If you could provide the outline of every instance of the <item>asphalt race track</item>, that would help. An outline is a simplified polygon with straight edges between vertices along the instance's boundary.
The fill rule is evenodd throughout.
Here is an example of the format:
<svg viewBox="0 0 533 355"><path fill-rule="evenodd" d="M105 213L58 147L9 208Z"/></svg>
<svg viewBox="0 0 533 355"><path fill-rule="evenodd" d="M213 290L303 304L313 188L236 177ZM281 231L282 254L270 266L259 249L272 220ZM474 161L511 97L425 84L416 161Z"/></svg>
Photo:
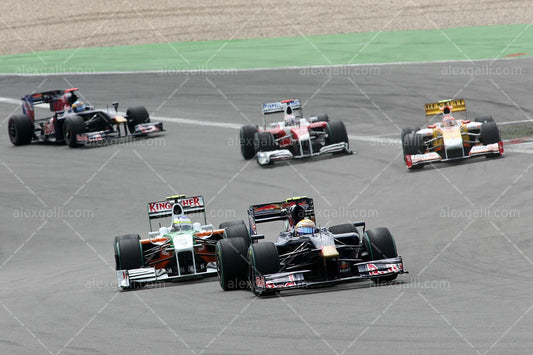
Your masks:
<svg viewBox="0 0 533 355"><path fill-rule="evenodd" d="M0 352L4 354L71 353L285 354L292 353L496 354L529 353L532 347L533 309L533 239L531 235L533 154L526 148L508 145L504 159L473 159L409 172L402 161L398 127L424 125L423 103L450 97L464 97L471 115L492 114L498 122L525 120L533 115L530 78L533 73L533 58L494 62L500 69L520 68L520 75L444 75L447 67L472 67L471 63L440 63L378 66L374 74L303 69L217 73L134 74L0 78L0 98L18 98L28 92L75 86L98 108L118 99L121 109L143 103L153 116L192 119L196 124L166 121L167 134L157 138L87 149L73 149L63 146L41 145L14 147L9 143L5 119L0 128L0 222L2 226L1 264ZM186 283L169 283L124 293L116 288L112 243L114 235L149 232L145 204L173 193L203 194L208 202L208 220L215 225L226 220L244 219L248 205L302 195L314 196L320 225L328 225L364 219L368 227L389 226L410 274L400 276L393 285L376 287L370 282L282 293L281 297L255 298L250 291L223 292L215 279ZM241 158L236 127L247 122L260 123L259 107L262 102L295 96L303 99L306 114L328 113L332 119L342 119L346 124L356 154L262 168ZM20 107L0 99L3 120ZM276 228L267 228L267 239L274 240Z"/></svg>

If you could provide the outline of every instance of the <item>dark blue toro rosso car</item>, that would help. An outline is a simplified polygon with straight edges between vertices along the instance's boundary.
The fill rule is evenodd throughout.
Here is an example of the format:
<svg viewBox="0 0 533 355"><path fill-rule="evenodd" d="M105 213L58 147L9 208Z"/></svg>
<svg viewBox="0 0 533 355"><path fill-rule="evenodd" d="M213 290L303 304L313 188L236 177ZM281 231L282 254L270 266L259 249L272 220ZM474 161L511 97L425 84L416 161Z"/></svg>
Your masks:
<svg viewBox="0 0 533 355"><path fill-rule="evenodd" d="M147 135L151 133L164 131L162 122L151 122L148 112L144 106L137 106L128 108L125 114L119 114L118 109L118 102L113 102L114 112L96 110L91 106L83 104L80 100L77 87L63 90L55 90L25 95L22 99L22 114L10 116L8 124L8 130L10 141L16 146L28 144L34 142L44 142L66 144L72 147L78 147L87 144L100 143L117 139L130 138ZM40 118L35 118L35 107L48 107L53 115Z"/></svg>

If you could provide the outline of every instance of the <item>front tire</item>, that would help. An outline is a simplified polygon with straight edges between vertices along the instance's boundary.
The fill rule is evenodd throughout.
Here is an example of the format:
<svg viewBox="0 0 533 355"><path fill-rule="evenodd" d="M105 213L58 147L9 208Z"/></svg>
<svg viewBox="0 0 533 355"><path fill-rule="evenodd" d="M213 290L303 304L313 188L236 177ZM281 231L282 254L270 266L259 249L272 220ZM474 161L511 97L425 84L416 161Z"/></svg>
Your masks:
<svg viewBox="0 0 533 355"><path fill-rule="evenodd" d="M280 267L279 255L276 246L271 242L255 243L251 245L248 250L249 276L249 282L251 291L257 296L263 296L275 293L275 291L258 288L256 282L258 278L264 275L276 273L279 271Z"/></svg>
<svg viewBox="0 0 533 355"><path fill-rule="evenodd" d="M240 137L241 153L244 159L247 160L252 159L256 153L256 149L254 144L254 140L255 134L259 132L256 127L252 125L249 125L241 127L240 132Z"/></svg>
<svg viewBox="0 0 533 355"><path fill-rule="evenodd" d="M131 134L135 132L135 126L139 124L145 123L149 123L150 119L149 114L147 110L144 106L134 106L136 107L131 107L127 109L126 114L128 128Z"/></svg>
<svg viewBox="0 0 533 355"><path fill-rule="evenodd" d="M275 140L273 134L270 132L256 132L254 136L254 147L256 152L263 152L272 151L276 149Z"/></svg>
<svg viewBox="0 0 533 355"><path fill-rule="evenodd" d="M379 260L383 259L394 258L398 256L394 239L388 228L381 227L372 229L366 231L363 237L363 243L368 254L365 261ZM398 276L398 274L390 275L371 279L376 283L389 282L395 280Z"/></svg>
<svg viewBox="0 0 533 355"><path fill-rule="evenodd" d="M68 146L72 148L82 146L82 144L78 143L77 138L76 138L78 134L81 134L86 132L85 124L83 118L79 116L70 116L72 117L67 117L63 123L63 134L65 142Z"/></svg>
<svg viewBox="0 0 533 355"><path fill-rule="evenodd" d="M14 115L9 118L8 127L8 132L11 143L17 146L30 144L34 135L34 125L31 119L26 115Z"/></svg>
<svg viewBox="0 0 533 355"><path fill-rule="evenodd" d="M347 132L344 123L341 121L332 121L328 123L327 129L328 135L326 139L327 145L329 145L343 142L349 144L349 140Z"/></svg>
<svg viewBox="0 0 533 355"><path fill-rule="evenodd" d="M221 288L225 291L239 289L247 288L248 267L248 263L246 258L247 246L244 240L239 238L235 238L231 239L222 239L217 242L216 249L217 274Z"/></svg>
<svg viewBox="0 0 533 355"><path fill-rule="evenodd" d="M143 265L143 258L142 251L140 243L140 237L137 233L115 237L114 243L116 270L127 270L141 268Z"/></svg>

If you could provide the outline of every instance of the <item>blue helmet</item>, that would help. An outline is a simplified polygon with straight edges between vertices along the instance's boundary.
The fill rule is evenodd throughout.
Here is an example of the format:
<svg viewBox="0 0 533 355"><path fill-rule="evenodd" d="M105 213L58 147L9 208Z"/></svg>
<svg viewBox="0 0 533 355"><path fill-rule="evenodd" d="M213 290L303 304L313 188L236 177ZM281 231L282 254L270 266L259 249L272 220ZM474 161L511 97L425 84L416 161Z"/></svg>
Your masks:
<svg viewBox="0 0 533 355"><path fill-rule="evenodd" d="M75 112L80 112L85 110L85 105L80 101L78 100L72 104L72 110Z"/></svg>

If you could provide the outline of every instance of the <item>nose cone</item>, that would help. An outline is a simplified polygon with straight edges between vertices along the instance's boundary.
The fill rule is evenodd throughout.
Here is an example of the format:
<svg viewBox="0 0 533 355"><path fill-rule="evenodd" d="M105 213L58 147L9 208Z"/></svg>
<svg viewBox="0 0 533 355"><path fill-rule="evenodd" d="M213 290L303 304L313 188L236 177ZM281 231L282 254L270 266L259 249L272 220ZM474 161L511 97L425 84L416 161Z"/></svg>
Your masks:
<svg viewBox="0 0 533 355"><path fill-rule="evenodd" d="M333 245L327 245L329 246L324 246L322 249L322 255L326 258L338 257L339 255L339 254L335 246Z"/></svg>

